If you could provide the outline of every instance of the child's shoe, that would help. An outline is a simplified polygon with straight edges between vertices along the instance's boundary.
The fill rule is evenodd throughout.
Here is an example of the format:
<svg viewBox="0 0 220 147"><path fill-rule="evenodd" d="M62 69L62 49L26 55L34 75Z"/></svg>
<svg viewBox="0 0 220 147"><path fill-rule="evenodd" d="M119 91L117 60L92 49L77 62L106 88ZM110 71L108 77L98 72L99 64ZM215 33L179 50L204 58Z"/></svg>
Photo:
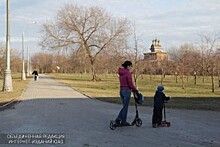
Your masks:
<svg viewBox="0 0 220 147"><path fill-rule="evenodd" d="M152 124L152 127L155 128L157 127L157 124Z"/></svg>

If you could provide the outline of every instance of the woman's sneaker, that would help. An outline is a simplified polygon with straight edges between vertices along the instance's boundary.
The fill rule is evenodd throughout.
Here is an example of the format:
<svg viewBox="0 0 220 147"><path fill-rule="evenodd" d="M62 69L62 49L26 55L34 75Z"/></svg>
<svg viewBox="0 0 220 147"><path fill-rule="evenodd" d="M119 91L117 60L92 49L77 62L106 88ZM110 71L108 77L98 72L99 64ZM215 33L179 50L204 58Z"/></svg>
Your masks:
<svg viewBox="0 0 220 147"><path fill-rule="evenodd" d="M117 119L116 118L115 123L117 126L121 126L121 120Z"/></svg>
<svg viewBox="0 0 220 147"><path fill-rule="evenodd" d="M126 122L125 124L121 124L121 126L130 126L130 123Z"/></svg>

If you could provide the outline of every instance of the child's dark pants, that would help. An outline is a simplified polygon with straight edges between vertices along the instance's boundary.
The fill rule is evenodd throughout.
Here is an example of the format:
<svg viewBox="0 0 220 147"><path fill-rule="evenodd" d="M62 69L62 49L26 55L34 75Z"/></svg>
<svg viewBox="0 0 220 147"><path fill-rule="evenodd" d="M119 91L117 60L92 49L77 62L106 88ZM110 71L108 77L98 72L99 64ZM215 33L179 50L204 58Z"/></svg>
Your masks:
<svg viewBox="0 0 220 147"><path fill-rule="evenodd" d="M160 125L162 120L162 113L163 107L161 108L162 107L157 108L159 107L154 107L153 111L152 124L156 124Z"/></svg>

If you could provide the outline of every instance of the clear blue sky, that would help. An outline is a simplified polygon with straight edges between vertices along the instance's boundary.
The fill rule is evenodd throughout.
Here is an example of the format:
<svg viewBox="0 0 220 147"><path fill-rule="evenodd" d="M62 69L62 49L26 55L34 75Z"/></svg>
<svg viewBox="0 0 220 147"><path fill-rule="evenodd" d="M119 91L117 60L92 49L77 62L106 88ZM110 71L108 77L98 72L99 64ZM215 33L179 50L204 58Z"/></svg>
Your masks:
<svg viewBox="0 0 220 147"><path fill-rule="evenodd" d="M40 26L47 20L54 19L57 12L65 3L72 3L85 6L90 6L97 5L104 8L115 17L125 17L136 23L137 35L140 40L140 44L142 45L142 52L148 52L152 39L156 37L160 39L165 51L172 46L177 46L183 43L197 43L199 39L198 33L205 33L214 34L215 31L220 32L220 0L107 0L109 1L103 0L11 0L11 47L21 50L21 35L24 31L26 38L26 45L31 49L31 53L39 52L39 48L36 41L39 40L40 35ZM0 43L5 45L6 19L6 0L0 0Z"/></svg>

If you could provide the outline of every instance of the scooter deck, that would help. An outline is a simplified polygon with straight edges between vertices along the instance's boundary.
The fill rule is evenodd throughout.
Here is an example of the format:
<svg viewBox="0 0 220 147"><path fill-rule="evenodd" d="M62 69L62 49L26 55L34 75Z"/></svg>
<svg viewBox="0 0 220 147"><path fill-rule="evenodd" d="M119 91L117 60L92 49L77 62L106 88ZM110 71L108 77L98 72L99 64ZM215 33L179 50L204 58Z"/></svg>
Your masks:
<svg viewBox="0 0 220 147"><path fill-rule="evenodd" d="M154 128L163 127L170 127L171 123L166 121L162 121L161 124L162 125L155 125L151 126Z"/></svg>
<svg viewBox="0 0 220 147"><path fill-rule="evenodd" d="M111 119L110 124L112 123L114 127L120 127L133 126L132 124L126 125L117 124L113 119L112 121Z"/></svg>
<svg viewBox="0 0 220 147"><path fill-rule="evenodd" d="M110 123L110 129L114 130L115 128L120 127L125 127L134 126L132 124L126 125L117 124L115 121L111 120Z"/></svg>
<svg viewBox="0 0 220 147"><path fill-rule="evenodd" d="M161 124L171 124L171 123L166 121L162 121Z"/></svg>

